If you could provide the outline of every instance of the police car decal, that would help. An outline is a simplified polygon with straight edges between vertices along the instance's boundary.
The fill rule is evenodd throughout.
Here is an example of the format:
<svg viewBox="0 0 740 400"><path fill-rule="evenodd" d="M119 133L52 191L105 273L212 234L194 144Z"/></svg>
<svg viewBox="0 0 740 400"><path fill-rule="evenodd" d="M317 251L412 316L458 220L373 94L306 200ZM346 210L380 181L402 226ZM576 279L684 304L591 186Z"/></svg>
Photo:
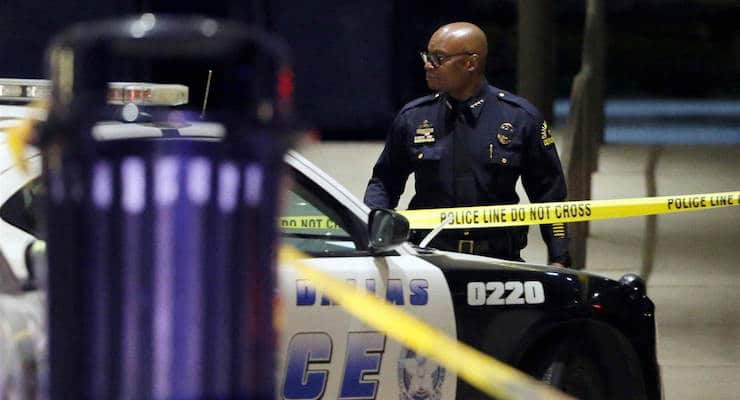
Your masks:
<svg viewBox="0 0 740 400"><path fill-rule="evenodd" d="M401 400L438 400L442 398L442 389L446 376L446 369L426 357L416 353L412 350L404 348L398 363L398 377Z"/></svg>
<svg viewBox="0 0 740 400"><path fill-rule="evenodd" d="M282 309L278 319L283 322L279 334L279 351L276 381L280 398L288 400L309 399L454 399L457 388L457 377L433 361L415 353L382 333L375 331L353 317L324 295L314 282L303 278L290 265L281 265L278 276ZM451 337L457 338L451 292L441 270L415 256L390 256L386 257L356 257L311 259L306 262L354 286L377 296L441 330Z"/></svg>

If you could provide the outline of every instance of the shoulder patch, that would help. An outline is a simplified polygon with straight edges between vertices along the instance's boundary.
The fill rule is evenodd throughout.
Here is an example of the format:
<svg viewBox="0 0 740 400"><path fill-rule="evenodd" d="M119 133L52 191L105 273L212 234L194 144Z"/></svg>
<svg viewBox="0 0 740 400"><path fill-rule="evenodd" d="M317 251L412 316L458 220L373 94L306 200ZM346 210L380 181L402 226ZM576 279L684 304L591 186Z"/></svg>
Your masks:
<svg viewBox="0 0 740 400"><path fill-rule="evenodd" d="M426 104L430 104L436 101L440 98L440 93L436 93L431 95L421 97L411 101L404 106L399 113L402 113L406 111Z"/></svg>
<svg viewBox="0 0 740 400"><path fill-rule="evenodd" d="M543 146L547 147L548 146L552 145L554 142L550 129L546 121L543 121L540 130L540 137L542 141Z"/></svg>

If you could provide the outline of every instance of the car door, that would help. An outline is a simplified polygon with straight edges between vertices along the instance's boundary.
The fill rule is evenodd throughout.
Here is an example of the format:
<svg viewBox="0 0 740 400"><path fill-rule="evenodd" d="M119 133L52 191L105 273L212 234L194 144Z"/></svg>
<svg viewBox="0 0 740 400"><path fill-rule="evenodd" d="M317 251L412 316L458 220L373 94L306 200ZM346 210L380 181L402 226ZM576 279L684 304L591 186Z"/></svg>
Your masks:
<svg viewBox="0 0 740 400"><path fill-rule="evenodd" d="M37 181L32 179L38 172L40 162L37 157L30 156L29 163L30 173L25 173L14 167L5 142L0 141L0 398L37 398L37 379L44 374L46 348L45 331L45 294L29 283L26 267L25 249L34 239L35 227L32 218L33 198L38 188ZM0 138L5 135L0 130Z"/></svg>
<svg viewBox="0 0 740 400"><path fill-rule="evenodd" d="M305 279L290 265L280 265L278 270L280 299L277 317L279 344L277 380L279 397L283 399L453 399L456 388L456 376L434 362L418 355L353 317L325 296L316 283ZM293 245L311 256L305 262L350 284L368 291L454 337L456 330L451 297L447 284L440 270L417 257L403 246L387 254L374 256L367 250L366 213L358 202L315 167L302 158L292 163L293 181L285 199L281 222L282 243Z"/></svg>

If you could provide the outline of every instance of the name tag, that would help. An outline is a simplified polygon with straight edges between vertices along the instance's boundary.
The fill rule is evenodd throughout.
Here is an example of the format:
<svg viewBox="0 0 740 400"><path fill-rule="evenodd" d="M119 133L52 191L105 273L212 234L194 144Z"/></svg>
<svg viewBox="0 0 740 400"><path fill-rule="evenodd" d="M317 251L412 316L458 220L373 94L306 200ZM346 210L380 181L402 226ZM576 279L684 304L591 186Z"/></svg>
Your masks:
<svg viewBox="0 0 740 400"><path fill-rule="evenodd" d="M436 140L434 136L430 135L418 135L414 137L414 144L429 143L435 142Z"/></svg>

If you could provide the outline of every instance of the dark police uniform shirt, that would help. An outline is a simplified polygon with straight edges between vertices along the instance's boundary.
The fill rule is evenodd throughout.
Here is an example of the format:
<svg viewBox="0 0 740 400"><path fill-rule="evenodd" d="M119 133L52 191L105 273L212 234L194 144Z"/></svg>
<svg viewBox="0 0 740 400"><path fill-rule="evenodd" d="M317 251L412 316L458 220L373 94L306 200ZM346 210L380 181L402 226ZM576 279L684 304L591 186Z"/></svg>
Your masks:
<svg viewBox="0 0 740 400"><path fill-rule="evenodd" d="M517 179L521 176L523 187L532 203L564 201L566 197L566 186L561 164L549 128L538 110L526 100L484 83L478 94L464 102L457 102L443 93L423 97L406 104L395 118L366 190L364 201L370 208L396 208L410 173L415 173L415 192L408 209L417 209L506 204L515 204L520 201L514 189ZM568 241L564 224L540 225L541 234L548 247L548 261L568 264ZM526 246L526 235L519 247Z"/></svg>

